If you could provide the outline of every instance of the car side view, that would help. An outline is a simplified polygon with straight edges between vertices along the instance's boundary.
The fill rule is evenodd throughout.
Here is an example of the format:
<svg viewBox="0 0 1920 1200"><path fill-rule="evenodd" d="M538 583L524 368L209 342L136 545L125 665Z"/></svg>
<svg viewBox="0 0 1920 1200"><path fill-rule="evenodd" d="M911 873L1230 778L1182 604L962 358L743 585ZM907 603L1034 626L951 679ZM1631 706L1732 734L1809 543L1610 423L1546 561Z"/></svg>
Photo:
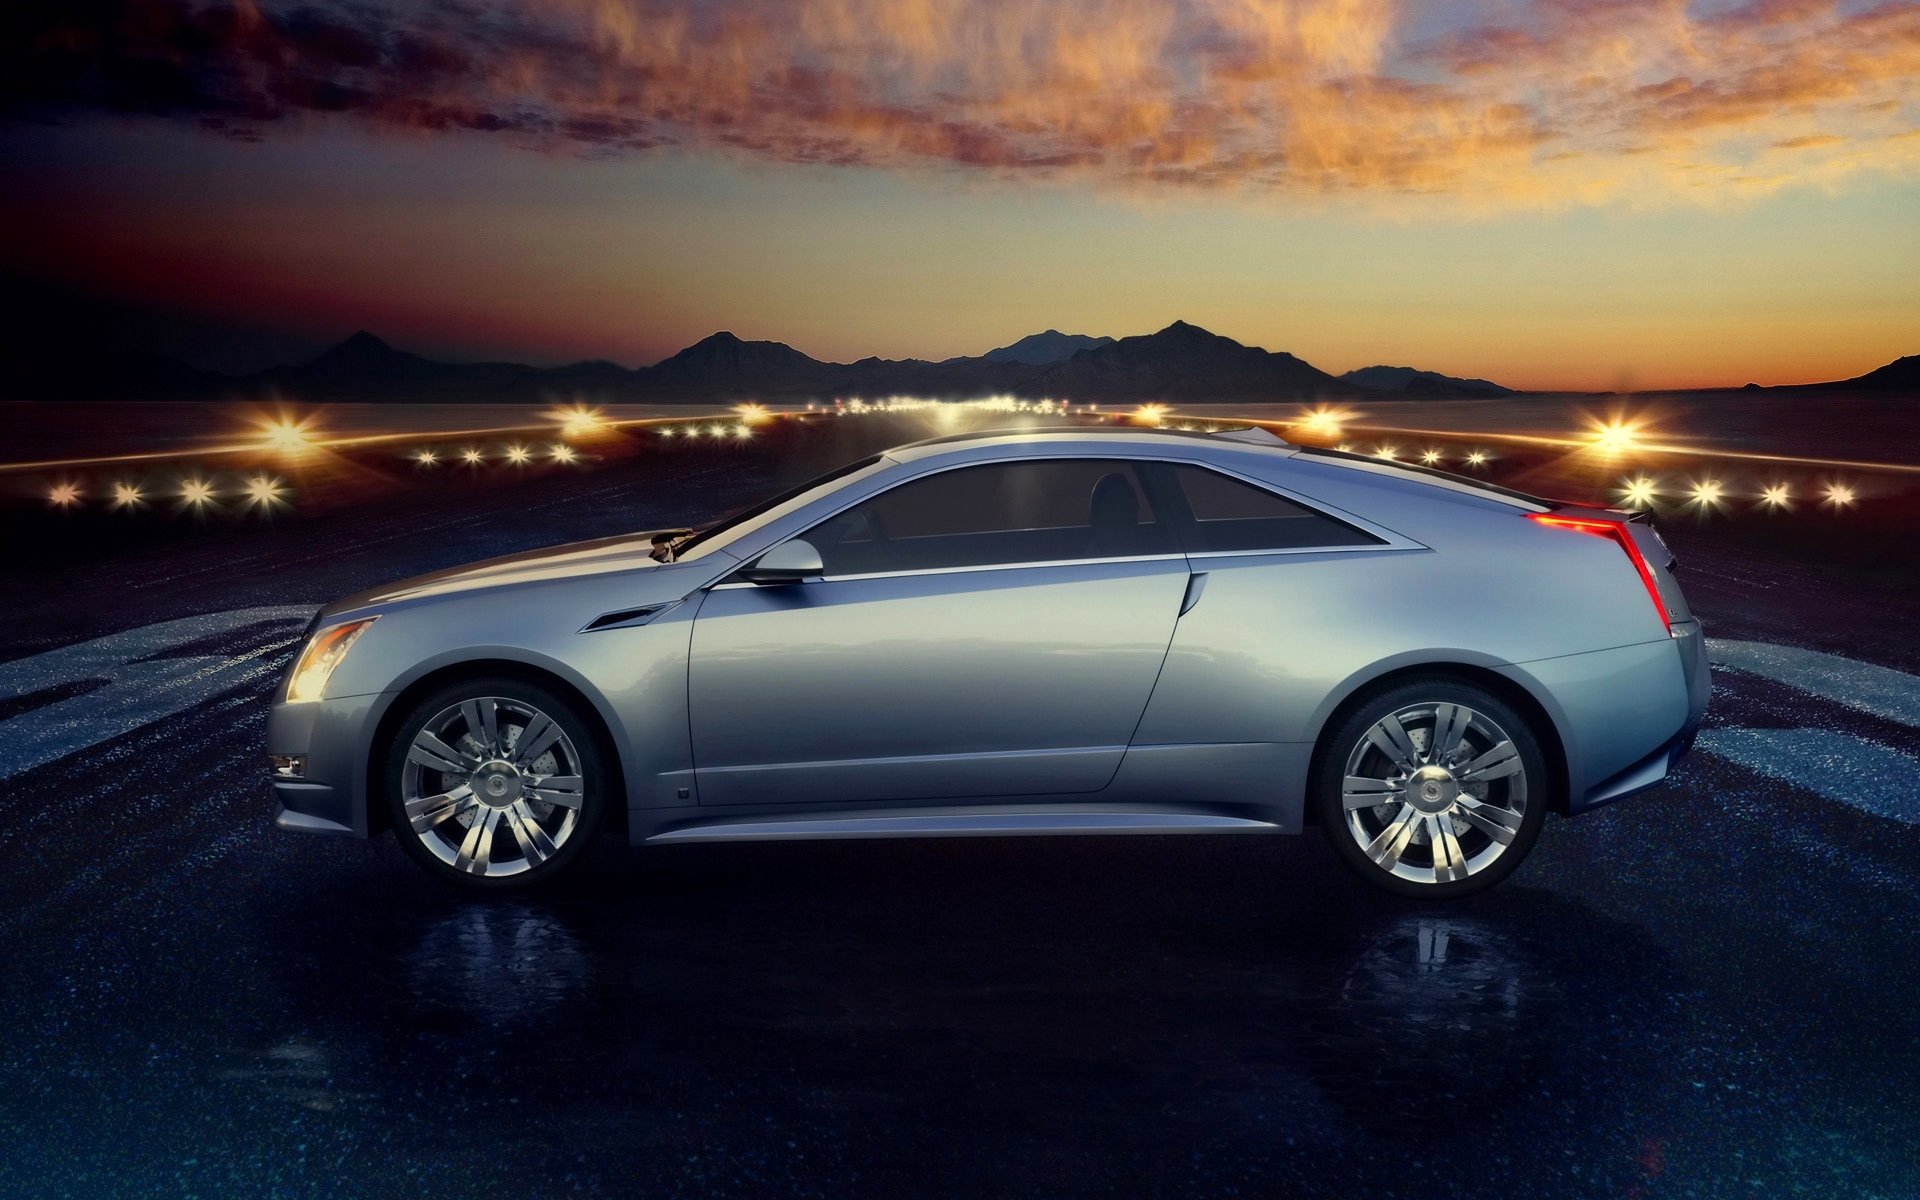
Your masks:
<svg viewBox="0 0 1920 1200"><path fill-rule="evenodd" d="M479 888L511 888L564 875L596 833L619 830L634 844L763 839L1106 833L1295 833L1314 823L1359 876L1400 894L1450 898L1492 886L1519 866L1551 812L1570 816L1657 784L1691 744L1710 691L1705 653L1664 543L1640 515L1555 503L1426 469L1291 445L1259 428L1210 434L1087 428L937 437L857 462L713 525L566 545L423 576L342 600L322 610L270 714L269 744L280 827L363 837L389 829L430 873Z"/></svg>

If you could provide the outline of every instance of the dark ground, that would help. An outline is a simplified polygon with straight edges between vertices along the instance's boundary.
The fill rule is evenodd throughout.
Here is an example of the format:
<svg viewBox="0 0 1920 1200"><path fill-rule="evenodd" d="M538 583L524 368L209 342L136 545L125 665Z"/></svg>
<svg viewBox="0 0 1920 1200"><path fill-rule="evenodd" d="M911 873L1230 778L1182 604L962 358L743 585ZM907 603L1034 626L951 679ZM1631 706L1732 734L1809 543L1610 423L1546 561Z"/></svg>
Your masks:
<svg viewBox="0 0 1920 1200"><path fill-rule="evenodd" d="M537 899L473 899L428 881L394 846L275 833L261 777L265 705L298 622L240 630L198 651L258 660L250 682L179 714L0 782L0 1195L880 1195L1920 1196L1920 1134L1915 1131L1920 850L1912 823L1866 812L1847 789L1786 783L1770 760L1698 752L1666 787L1576 821L1552 821L1529 864L1495 893L1451 907L1407 906L1350 882L1318 839L1084 838L599 849L579 887ZM180 615L319 601L386 579L502 552L713 515L857 449L913 436L877 422L865 431L781 435L747 450L682 451L498 488L464 481L307 518L90 541L45 521L19 521L0 586L0 661ZM1919 670L1909 521L1884 514L1851 528L1805 518L1669 524L1690 596L1714 637L1798 645ZM1713 729L1826 731L1870 789L1920 787L1883 764L1914 760L1913 724L1825 679L1780 680L1717 671ZM12 717L50 699L0 696L0 760Z"/></svg>

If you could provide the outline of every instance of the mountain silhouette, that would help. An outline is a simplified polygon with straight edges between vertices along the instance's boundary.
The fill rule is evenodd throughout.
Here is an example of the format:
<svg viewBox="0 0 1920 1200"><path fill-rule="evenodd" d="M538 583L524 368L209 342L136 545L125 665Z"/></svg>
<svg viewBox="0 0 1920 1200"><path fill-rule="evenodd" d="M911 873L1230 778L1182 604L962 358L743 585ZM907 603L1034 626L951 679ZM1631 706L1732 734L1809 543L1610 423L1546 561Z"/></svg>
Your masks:
<svg viewBox="0 0 1920 1200"><path fill-rule="evenodd" d="M1039 380L1041 394L1080 399L1262 400L1351 394L1355 388L1289 354L1248 346L1178 319L1157 333L1120 339L1108 345L1076 352L1071 358L1045 370Z"/></svg>
<svg viewBox="0 0 1920 1200"><path fill-rule="evenodd" d="M1893 390L1920 393L1920 354L1901 357L1886 365L1860 376L1831 385L1836 388L1847 388L1865 390Z"/></svg>
<svg viewBox="0 0 1920 1200"><path fill-rule="evenodd" d="M1377 365L1345 372L1340 376L1342 380L1369 391L1403 393L1414 396L1487 397L1510 395L1512 390L1483 379L1455 377L1408 367Z"/></svg>
<svg viewBox="0 0 1920 1200"><path fill-rule="evenodd" d="M1028 335L1008 345L988 351L980 358L993 363L1017 363L1029 365L1046 365L1066 360L1079 350L1096 348L1110 344L1115 340L1111 337L1061 333L1057 330L1049 329L1040 333Z"/></svg>

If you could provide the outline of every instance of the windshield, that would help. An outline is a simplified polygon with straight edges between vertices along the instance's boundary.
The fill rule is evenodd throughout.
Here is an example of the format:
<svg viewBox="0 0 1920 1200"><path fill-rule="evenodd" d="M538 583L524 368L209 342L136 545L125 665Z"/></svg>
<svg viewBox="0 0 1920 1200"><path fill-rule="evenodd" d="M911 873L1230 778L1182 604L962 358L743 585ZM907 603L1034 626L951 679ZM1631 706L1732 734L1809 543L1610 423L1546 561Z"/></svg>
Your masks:
<svg viewBox="0 0 1920 1200"><path fill-rule="evenodd" d="M739 529L819 488L877 464L881 461L882 455L874 455L840 467L736 512L673 541L665 543L655 551L665 561L675 561L685 557L693 549Z"/></svg>

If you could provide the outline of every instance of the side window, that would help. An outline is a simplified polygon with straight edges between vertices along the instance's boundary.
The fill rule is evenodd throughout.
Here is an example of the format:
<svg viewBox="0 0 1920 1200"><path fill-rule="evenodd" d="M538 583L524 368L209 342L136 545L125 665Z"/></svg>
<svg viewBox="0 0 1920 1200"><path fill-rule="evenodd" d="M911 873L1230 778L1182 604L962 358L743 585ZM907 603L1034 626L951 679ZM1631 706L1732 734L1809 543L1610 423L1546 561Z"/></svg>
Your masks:
<svg viewBox="0 0 1920 1200"><path fill-rule="evenodd" d="M818 548L829 576L1175 553L1178 549L1169 526L1154 511L1135 465L1121 460L1055 459L958 468L899 485L825 521L802 536Z"/></svg>
<svg viewBox="0 0 1920 1200"><path fill-rule="evenodd" d="M1253 485L1209 469L1177 464L1171 471L1193 518L1185 535L1189 553L1271 549L1294 549L1378 544L1380 539Z"/></svg>

